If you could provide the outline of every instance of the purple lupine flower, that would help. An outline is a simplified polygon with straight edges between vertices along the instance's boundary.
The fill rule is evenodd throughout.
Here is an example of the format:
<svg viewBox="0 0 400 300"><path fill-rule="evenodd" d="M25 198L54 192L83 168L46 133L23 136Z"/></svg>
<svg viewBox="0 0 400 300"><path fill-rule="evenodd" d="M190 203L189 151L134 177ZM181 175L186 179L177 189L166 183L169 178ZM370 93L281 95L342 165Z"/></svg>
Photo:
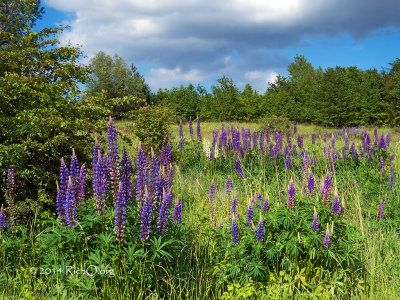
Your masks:
<svg viewBox="0 0 400 300"><path fill-rule="evenodd" d="M200 125L200 120L201 119L197 118L197 140L201 141L202 140Z"/></svg>
<svg viewBox="0 0 400 300"><path fill-rule="evenodd" d="M355 162L358 158L357 150L356 150L354 142L353 142L351 147L350 150L351 151L353 156L353 159Z"/></svg>
<svg viewBox="0 0 400 300"><path fill-rule="evenodd" d="M231 213L233 217L238 217L238 200L236 195L234 195L232 202L231 209Z"/></svg>
<svg viewBox="0 0 400 300"><path fill-rule="evenodd" d="M312 144L315 144L315 137L316 139L315 133L312 133Z"/></svg>
<svg viewBox="0 0 400 300"><path fill-rule="evenodd" d="M258 149L258 145L257 138L258 136L256 130L254 130L253 133L253 149L254 151Z"/></svg>
<svg viewBox="0 0 400 300"><path fill-rule="evenodd" d="M260 214L260 219L257 230L256 229L257 237L257 241L259 242L263 242L264 240L264 225L263 220Z"/></svg>
<svg viewBox="0 0 400 300"><path fill-rule="evenodd" d="M218 228L221 229L223 228L224 222L225 221L221 220L218 225Z"/></svg>
<svg viewBox="0 0 400 300"><path fill-rule="evenodd" d="M347 135L345 137L345 142L344 149L348 149L349 147L349 139Z"/></svg>
<svg viewBox="0 0 400 300"><path fill-rule="evenodd" d="M219 139L219 145L220 147L225 149L227 146L227 134L223 123L222 122L221 129L221 133ZM217 134L218 136L218 131Z"/></svg>
<svg viewBox="0 0 400 300"><path fill-rule="evenodd" d="M4 232L6 230L7 224L7 219L6 215L5 210L2 205L0 209L0 233Z"/></svg>
<svg viewBox="0 0 400 300"><path fill-rule="evenodd" d="M378 145L378 149L386 149L385 138L384 134L382 132Z"/></svg>
<svg viewBox="0 0 400 300"><path fill-rule="evenodd" d="M215 184L213 179L210 186L209 195L209 208L210 220L210 224L212 228L215 228L216 222L216 215L215 196Z"/></svg>
<svg viewBox="0 0 400 300"><path fill-rule="evenodd" d="M239 157L238 155L235 165L235 169L238 174L242 180L243 178L244 180L245 176L241 168L241 162L239 158Z"/></svg>
<svg viewBox="0 0 400 300"><path fill-rule="evenodd" d="M6 194L9 201L10 221L10 225L11 229L13 229L15 225L14 206L14 201L15 181L15 171L13 166L12 166L8 169L7 174L7 190Z"/></svg>
<svg viewBox="0 0 400 300"><path fill-rule="evenodd" d="M303 139L302 135L298 134L297 140L297 144L300 149L304 148L303 147Z"/></svg>
<svg viewBox="0 0 400 300"><path fill-rule="evenodd" d="M96 204L96 208L98 215L103 216L105 215L105 205L107 189L106 165L103 158L100 150L98 150L98 156L97 154L98 161L93 167L93 190ZM61 183L60 186L61 189Z"/></svg>
<svg viewBox="0 0 400 300"><path fill-rule="evenodd" d="M101 151L101 148L98 142L97 137L95 137L95 141L93 149L93 156L92 165L93 167L96 163L97 165L98 157L98 152Z"/></svg>
<svg viewBox="0 0 400 300"><path fill-rule="evenodd" d="M179 150L183 150L184 139L181 138L179 144L178 143L178 148Z"/></svg>
<svg viewBox="0 0 400 300"><path fill-rule="evenodd" d="M330 202L331 188L331 178L329 174L329 172L327 172L323 185L323 189L322 194L323 192L323 197L322 201L324 204L328 204Z"/></svg>
<svg viewBox="0 0 400 300"><path fill-rule="evenodd" d="M107 158L108 156L108 163L107 165L110 176L114 199L116 197L119 187L119 180L120 182L119 173L119 158L118 154L117 135L116 128L112 119L110 115L107 131L107 137L108 153Z"/></svg>
<svg viewBox="0 0 400 300"><path fill-rule="evenodd" d="M65 218L64 210L63 205L64 200L63 197L64 196L59 186L59 184L57 180L56 183L57 192L56 199L56 210L58 219L60 219L63 223L63 221Z"/></svg>
<svg viewBox="0 0 400 300"><path fill-rule="evenodd" d="M318 231L319 229L319 222L317 212L315 206L314 208L314 213L312 225L311 229L315 231Z"/></svg>
<svg viewBox="0 0 400 300"><path fill-rule="evenodd" d="M172 190L170 188L170 190L167 195L165 192L163 198L161 205L159 209L159 214L157 222L157 232L160 234L166 233L165 232L169 216L169 207L172 202L173 198Z"/></svg>
<svg viewBox="0 0 400 300"><path fill-rule="evenodd" d="M315 181L314 176L311 170L310 169L309 173L307 185L307 196L311 196L315 188Z"/></svg>
<svg viewBox="0 0 400 300"><path fill-rule="evenodd" d="M284 170L289 170L291 165L291 156L287 156L284 161Z"/></svg>
<svg viewBox="0 0 400 300"><path fill-rule="evenodd" d="M118 192L115 201L115 209L114 224L114 228L116 236L116 240L120 243L122 243L125 230L126 222L126 211L127 199L127 195L125 191L124 184L121 182L119 186Z"/></svg>
<svg viewBox="0 0 400 300"><path fill-rule="evenodd" d="M263 211L269 211L270 207L269 209L268 196L266 193L263 204L261 208Z"/></svg>
<svg viewBox="0 0 400 300"><path fill-rule="evenodd" d="M167 146L163 147L161 150L161 155L160 160L161 166L166 167L170 165L171 161L171 157L172 153L171 154L172 149L170 143L168 142Z"/></svg>
<svg viewBox="0 0 400 300"><path fill-rule="evenodd" d="M270 142L270 129L269 124L266 128L265 139L266 137L266 143L269 144Z"/></svg>
<svg viewBox="0 0 400 300"><path fill-rule="evenodd" d="M295 194L295 187L293 181L291 181L289 186L288 191L287 207L288 209L292 209L294 208Z"/></svg>
<svg viewBox="0 0 400 300"><path fill-rule="evenodd" d="M265 146L264 145L264 133L262 130L259 134L259 147L261 151L263 151Z"/></svg>
<svg viewBox="0 0 400 300"><path fill-rule="evenodd" d="M152 157L150 163L149 175L148 182L148 190L149 196L150 198L151 196L153 203L157 196L157 191L159 184L160 178L159 174L160 172L160 168L158 160L153 150L152 152Z"/></svg>
<svg viewBox="0 0 400 300"><path fill-rule="evenodd" d="M325 247L329 247L330 243L329 227L329 226L327 223L327 228L325 237L323 241L323 246Z"/></svg>
<svg viewBox="0 0 400 300"><path fill-rule="evenodd" d="M182 221L182 215L181 217L182 209L182 204L181 199L178 195L178 198L174 206L173 215L173 217L177 223L181 223Z"/></svg>
<svg viewBox="0 0 400 300"><path fill-rule="evenodd" d="M309 166L309 156L307 151L305 151L302 158L303 166L303 173L305 173Z"/></svg>
<svg viewBox="0 0 400 300"><path fill-rule="evenodd" d="M78 160L74 148L72 151L72 155L70 163L69 173L69 177L71 177L72 182L74 190L76 194L76 198L78 196L79 188L78 189L79 184L79 180L80 170Z"/></svg>
<svg viewBox="0 0 400 300"><path fill-rule="evenodd" d="M232 243L235 244L239 244L239 240L238 227L234 216L233 218L231 227Z"/></svg>
<svg viewBox="0 0 400 300"><path fill-rule="evenodd" d="M380 162L380 170L382 175L386 174L384 172L384 159L385 158L381 157Z"/></svg>
<svg viewBox="0 0 400 300"><path fill-rule="evenodd" d="M390 173L389 184L390 190L392 190L394 182L394 170L392 165L390 169Z"/></svg>
<svg viewBox="0 0 400 300"><path fill-rule="evenodd" d="M296 146L294 143L292 150L293 156L297 156L297 153Z"/></svg>
<svg viewBox="0 0 400 300"><path fill-rule="evenodd" d="M172 188L173 184L174 174L174 168L170 164L168 171L167 183L167 187L168 189Z"/></svg>
<svg viewBox="0 0 400 300"><path fill-rule="evenodd" d="M346 160L347 156L346 148L345 145L342 149L342 152L343 160Z"/></svg>
<svg viewBox="0 0 400 300"><path fill-rule="evenodd" d="M390 148L389 147L390 141L390 137L389 133L387 133L386 137L385 146L386 144L386 149Z"/></svg>
<svg viewBox="0 0 400 300"><path fill-rule="evenodd" d="M86 173L86 169L85 164L82 164L79 175L78 185L78 189L77 198L79 202L81 202L85 201L85 191Z"/></svg>
<svg viewBox="0 0 400 300"><path fill-rule="evenodd" d="M66 192L68 184L68 169L65 163L63 158L61 158L60 173L60 181L59 192L57 196L56 203L58 200L57 213L58 211L58 216L62 223L66 222L65 221L65 210L64 205L66 196Z"/></svg>
<svg viewBox="0 0 400 300"><path fill-rule="evenodd" d="M248 205L247 214L247 225L250 229L252 227L253 215L254 211L253 206L251 201Z"/></svg>
<svg viewBox="0 0 400 300"><path fill-rule="evenodd" d="M142 241L148 240L150 233L152 217L153 205L152 200L148 193L146 188L143 205L141 205L140 216L141 221L139 237Z"/></svg>
<svg viewBox="0 0 400 300"><path fill-rule="evenodd" d="M226 182L226 194L229 195L231 193L232 189L232 183L233 185L230 175L228 175L228 178Z"/></svg>
<svg viewBox="0 0 400 300"><path fill-rule="evenodd" d="M137 176L136 179L136 199L138 202L138 210L141 211L141 207L143 204L145 200L145 189L147 181L147 165L146 156L143 150L142 151L141 143L139 143L138 148L136 171Z"/></svg>
<svg viewBox="0 0 400 300"><path fill-rule="evenodd" d="M395 154L394 152L393 155L392 153L389 159L389 163L390 163L394 160Z"/></svg>
<svg viewBox="0 0 400 300"><path fill-rule="evenodd" d="M297 131L297 123L298 122L294 121L294 135Z"/></svg>
<svg viewBox="0 0 400 300"><path fill-rule="evenodd" d="M378 211L377 218L378 220L382 220L384 217L384 207L381 199L380 202L380 203L378 207Z"/></svg>
<svg viewBox="0 0 400 300"><path fill-rule="evenodd" d="M72 227L76 225L77 224L76 213L76 195L71 177L69 177L66 193L66 196L64 204L65 212L65 223L66 223L68 227Z"/></svg>
<svg viewBox="0 0 400 300"><path fill-rule="evenodd" d="M125 195L127 204L131 202L130 201L132 197L132 184L131 180L132 172L132 163L128 153L125 147L124 146L123 153L123 154L121 162L121 181Z"/></svg>
<svg viewBox="0 0 400 300"><path fill-rule="evenodd" d="M375 148L378 144L378 134L377 127L375 127L374 130L374 135L375 139L374 144Z"/></svg>
<svg viewBox="0 0 400 300"><path fill-rule="evenodd" d="M189 121L189 130L192 141L193 139L193 135L194 135L192 122L192 118L190 116Z"/></svg>
<svg viewBox="0 0 400 300"><path fill-rule="evenodd" d="M341 208L340 204L337 193L334 198L334 200L332 204L332 213L335 215L339 215L341 212Z"/></svg>
<svg viewBox="0 0 400 300"><path fill-rule="evenodd" d="M325 144L327 140L327 134L325 131L323 134L323 140Z"/></svg>

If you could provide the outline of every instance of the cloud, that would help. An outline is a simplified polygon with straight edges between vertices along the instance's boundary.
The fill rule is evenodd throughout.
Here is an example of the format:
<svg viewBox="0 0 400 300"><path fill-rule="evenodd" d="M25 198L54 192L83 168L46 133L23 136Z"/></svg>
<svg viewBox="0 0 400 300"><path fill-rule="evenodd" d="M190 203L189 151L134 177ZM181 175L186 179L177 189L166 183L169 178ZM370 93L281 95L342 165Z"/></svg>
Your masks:
<svg viewBox="0 0 400 300"><path fill-rule="evenodd" d="M400 8L400 0L327 0L323 1L307 0L283 0L277 1L255 0L233 0L229 1L215 0L188 0L184 1L170 0L157 1L153 0L142 1L136 0L86 0L46 0L46 4L56 9L74 13L74 18L70 20L71 30L63 34L61 41L81 44L89 57L101 50L110 53L117 53L130 63L146 63L156 67L145 71L144 75L153 89L158 89L158 84L177 85L191 81L211 80L221 75L226 75L240 82L261 80L251 76L259 72L265 76L269 72L285 69L290 60L284 53L284 49L307 46L306 40L312 37L337 36L348 34L356 40L361 40L375 33L383 28L400 26L398 15ZM237 53L236 57L232 58L232 52ZM162 79L163 74L168 78Z"/></svg>

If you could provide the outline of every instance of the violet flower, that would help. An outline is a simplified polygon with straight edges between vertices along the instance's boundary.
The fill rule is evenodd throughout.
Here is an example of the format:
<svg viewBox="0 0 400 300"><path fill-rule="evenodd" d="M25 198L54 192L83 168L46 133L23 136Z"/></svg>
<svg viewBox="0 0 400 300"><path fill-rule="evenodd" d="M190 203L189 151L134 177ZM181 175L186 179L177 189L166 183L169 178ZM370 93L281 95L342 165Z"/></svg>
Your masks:
<svg viewBox="0 0 400 300"><path fill-rule="evenodd" d="M288 191L287 207L288 209L292 209L294 208L295 194L295 187L293 181L291 181L289 186Z"/></svg>
<svg viewBox="0 0 400 300"><path fill-rule="evenodd" d="M319 229L319 222L317 212L315 206L314 208L314 213L312 225L311 229L314 231L318 231Z"/></svg>
<svg viewBox="0 0 400 300"><path fill-rule="evenodd" d="M230 194L232 190L232 184L233 186L232 180L229 174L228 177L228 178L226 182L226 194L229 195L230 195Z"/></svg>
<svg viewBox="0 0 400 300"><path fill-rule="evenodd" d="M238 228L235 218L235 216L232 221L231 229L232 241L233 244L239 244L239 239Z"/></svg>
<svg viewBox="0 0 400 300"><path fill-rule="evenodd" d="M190 116L189 121L189 130L192 141L193 139L193 135L194 135L192 122L192 118Z"/></svg>
<svg viewBox="0 0 400 300"><path fill-rule="evenodd" d="M242 179L246 178L245 177L245 176L241 168L241 162L238 156L235 164L235 169L237 173L240 177Z"/></svg>
<svg viewBox="0 0 400 300"><path fill-rule="evenodd" d="M323 192L322 190L323 197L322 201L324 204L328 204L330 202L331 188L331 178L328 172L327 172L323 185Z"/></svg>
<svg viewBox="0 0 400 300"><path fill-rule="evenodd" d="M307 185L307 196L311 196L315 188L315 180L312 172L310 169L309 173Z"/></svg>
<svg viewBox="0 0 400 300"><path fill-rule="evenodd" d="M114 200L116 196L119 188L119 180L120 182L119 173L119 158L118 154L117 135L116 128L112 119L110 115L107 131L107 138L108 152L107 156L108 158L108 162L107 166L110 173L110 177L112 185Z"/></svg>
<svg viewBox="0 0 400 300"><path fill-rule="evenodd" d="M215 184L213 179L210 186L209 195L209 208L210 220L210 224L212 228L215 228L216 222L216 215L215 196Z"/></svg>
<svg viewBox="0 0 400 300"><path fill-rule="evenodd" d="M130 201L132 197L132 184L131 180L132 172L132 164L131 159L125 147L124 146L123 153L123 154L121 162L121 181L125 195L127 204L131 202Z"/></svg>
<svg viewBox="0 0 400 300"><path fill-rule="evenodd" d="M262 206L261 209L264 211L269 211L270 207L269 206L268 199L269 201L268 196L269 195L266 195Z"/></svg>
<svg viewBox="0 0 400 300"><path fill-rule="evenodd" d="M197 140L201 141L202 139L200 128L200 120L201 119L197 118Z"/></svg>
<svg viewBox="0 0 400 300"><path fill-rule="evenodd" d="M120 243L122 243L125 230L126 222L126 214L127 196L126 192L125 192L123 183L121 182L119 186L119 189L116 197L115 204L114 228L116 236L116 240Z"/></svg>
<svg viewBox="0 0 400 300"><path fill-rule="evenodd" d="M78 189L77 198L79 202L81 202L85 201L85 189L86 173L86 169L85 164L82 164L79 175L78 185Z"/></svg>
<svg viewBox="0 0 400 300"><path fill-rule="evenodd" d="M2 205L0 209L0 233L4 232L6 230L7 224L7 219L6 215L5 210Z"/></svg>
<svg viewBox="0 0 400 300"><path fill-rule="evenodd" d="M257 237L257 241L259 242L263 242L264 240L264 226L262 217L260 215L260 219L257 230L256 229Z"/></svg>
<svg viewBox="0 0 400 300"><path fill-rule="evenodd" d="M145 200L145 189L147 181L147 167L146 156L143 150L142 151L141 143L139 143L138 149L136 170L136 199L138 202L138 210L141 211L141 207L143 204Z"/></svg>
<svg viewBox="0 0 400 300"><path fill-rule="evenodd" d="M181 217L182 209L182 204L181 199L178 195L178 198L175 204L173 212L173 217L177 223L181 223L182 221L182 215Z"/></svg>
<svg viewBox="0 0 400 300"><path fill-rule="evenodd" d="M327 228L325 237L323 241L323 246L325 247L329 247L330 243L329 227L329 226L327 223Z"/></svg>
<svg viewBox="0 0 400 300"><path fill-rule="evenodd" d="M248 206L247 213L247 225L250 229L252 227L253 215L254 211L251 201Z"/></svg>
<svg viewBox="0 0 400 300"><path fill-rule="evenodd" d="M384 207L381 199L380 202L380 203L378 207L378 213L377 218L378 220L382 220L384 217Z"/></svg>
<svg viewBox="0 0 400 300"><path fill-rule="evenodd" d="M141 204L140 217L141 222L140 229L139 238L143 241L147 240L149 238L151 226L152 217L153 205L152 200L147 191L147 189L145 192L144 201L142 205Z"/></svg>
<svg viewBox="0 0 400 300"><path fill-rule="evenodd" d="M339 215L341 212L341 208L340 204L337 193L334 198L334 200L332 204L332 213L335 215Z"/></svg>

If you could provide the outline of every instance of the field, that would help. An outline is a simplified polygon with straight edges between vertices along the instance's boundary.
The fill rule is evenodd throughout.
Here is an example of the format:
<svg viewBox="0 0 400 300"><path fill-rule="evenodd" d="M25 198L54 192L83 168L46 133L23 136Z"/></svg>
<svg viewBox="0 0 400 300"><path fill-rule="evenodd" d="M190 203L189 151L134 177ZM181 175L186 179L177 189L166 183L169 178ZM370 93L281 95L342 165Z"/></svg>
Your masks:
<svg viewBox="0 0 400 300"><path fill-rule="evenodd" d="M195 121L191 138L188 124L184 122L181 135L179 125L171 126L171 151L166 146L159 154L144 153L132 131L132 121L116 122L117 137L109 132L108 161L96 150L93 166L88 166L86 192L82 202L74 198L72 189L73 183L60 177L60 192L57 198L58 216L26 225L17 224L0 235L0 298L111 299L283 299L287 298L350 299L399 299L400 273L400 184L398 178L400 167L400 132L398 128L337 128L328 128L299 124L281 132L270 127L269 133L258 123L224 123L201 123L201 140L198 139ZM112 165L116 156L125 163ZM134 188L132 197L124 190ZM71 158L65 158L66 167L70 166ZM100 143L101 148L106 152L107 143ZM76 213L71 203L75 199ZM132 160L132 171L128 166Z"/></svg>

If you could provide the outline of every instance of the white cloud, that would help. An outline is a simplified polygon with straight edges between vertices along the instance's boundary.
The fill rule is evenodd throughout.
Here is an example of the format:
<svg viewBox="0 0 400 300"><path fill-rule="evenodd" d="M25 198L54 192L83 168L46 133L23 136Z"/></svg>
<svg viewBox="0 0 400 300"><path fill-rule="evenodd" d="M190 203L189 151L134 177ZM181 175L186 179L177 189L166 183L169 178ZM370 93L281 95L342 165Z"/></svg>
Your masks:
<svg viewBox="0 0 400 300"><path fill-rule="evenodd" d="M229 1L217 0L146 0L45 0L46 4L57 9L74 13L75 18L66 21L71 25L71 30L64 33L61 39L63 43L69 42L82 45L89 58L101 50L111 54L118 53L129 63L139 64L146 63L156 67L154 69L142 71L153 89L170 84L177 85L191 81L210 80L218 76L225 75L239 82L248 81L261 87L262 80L266 88L271 74L286 67L290 59L283 54L283 49L304 44L304 37L350 33L356 38L362 38L380 28L391 25L399 27L400 22L397 13L400 9L400 2L396 0L327 0L323 1L307 0L233 0ZM234 50L238 57L231 58Z"/></svg>

